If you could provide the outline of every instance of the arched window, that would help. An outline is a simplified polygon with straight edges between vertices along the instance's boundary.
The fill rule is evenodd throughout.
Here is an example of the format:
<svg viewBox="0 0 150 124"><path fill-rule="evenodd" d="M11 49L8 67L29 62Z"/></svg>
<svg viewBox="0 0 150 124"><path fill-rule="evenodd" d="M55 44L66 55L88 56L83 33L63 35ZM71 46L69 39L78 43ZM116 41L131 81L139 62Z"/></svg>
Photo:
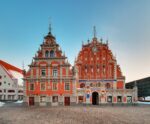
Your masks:
<svg viewBox="0 0 150 124"><path fill-rule="evenodd" d="M101 87L101 83L99 81L97 84L97 87Z"/></svg>
<svg viewBox="0 0 150 124"><path fill-rule="evenodd" d="M50 53L50 57L55 57L55 54L53 50L51 50Z"/></svg>
<svg viewBox="0 0 150 124"><path fill-rule="evenodd" d="M111 85L108 83L106 83L106 87L107 89L111 88Z"/></svg>
<svg viewBox="0 0 150 124"><path fill-rule="evenodd" d="M45 57L48 58L49 56L49 51L46 51L45 53Z"/></svg>
<svg viewBox="0 0 150 124"><path fill-rule="evenodd" d="M83 84L82 82L80 85L80 88L84 88L85 86L84 82Z"/></svg>

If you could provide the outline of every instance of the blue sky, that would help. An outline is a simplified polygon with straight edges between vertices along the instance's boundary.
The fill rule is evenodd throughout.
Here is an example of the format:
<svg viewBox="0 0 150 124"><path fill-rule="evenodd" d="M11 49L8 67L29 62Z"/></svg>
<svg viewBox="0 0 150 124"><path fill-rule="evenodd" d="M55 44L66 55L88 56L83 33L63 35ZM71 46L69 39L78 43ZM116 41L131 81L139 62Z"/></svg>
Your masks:
<svg viewBox="0 0 150 124"><path fill-rule="evenodd" d="M73 65L75 56L76 56L81 48L82 41L87 42L87 38L92 39L93 35L93 26L95 25L97 29L97 36L100 40L101 36L104 40L109 39L109 45L111 50L117 57L118 64L120 64L123 73L126 77L126 82L133 80L145 77L150 76L150 0L10 0L1 0L0 3L0 59L4 60L18 67L22 68L22 63L24 60L25 67L31 63L32 58L35 54L38 49L40 44L43 42L43 38L48 32L48 28L49 20L51 20L52 28L52 32L56 37L57 42L59 43L62 49L66 54L71 64Z"/></svg>

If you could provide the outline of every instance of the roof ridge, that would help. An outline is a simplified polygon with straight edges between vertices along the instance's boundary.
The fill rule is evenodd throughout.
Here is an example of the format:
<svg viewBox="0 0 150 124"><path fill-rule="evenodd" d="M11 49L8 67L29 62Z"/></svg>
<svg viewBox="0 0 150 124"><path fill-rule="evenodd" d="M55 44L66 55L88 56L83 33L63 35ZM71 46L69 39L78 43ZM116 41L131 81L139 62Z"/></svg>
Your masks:
<svg viewBox="0 0 150 124"><path fill-rule="evenodd" d="M5 67L6 70L11 70L16 71L22 74L23 71L17 67L14 66L2 60L0 60L0 64L4 67Z"/></svg>

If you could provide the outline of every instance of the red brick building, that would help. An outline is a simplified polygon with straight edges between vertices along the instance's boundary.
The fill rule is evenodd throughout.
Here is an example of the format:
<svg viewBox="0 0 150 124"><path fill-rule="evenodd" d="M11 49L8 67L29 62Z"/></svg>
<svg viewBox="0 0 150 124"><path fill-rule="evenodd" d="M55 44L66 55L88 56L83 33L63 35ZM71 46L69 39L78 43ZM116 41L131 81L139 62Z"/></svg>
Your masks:
<svg viewBox="0 0 150 124"><path fill-rule="evenodd" d="M33 59L31 64L29 65L29 69L25 75L24 82L25 80L25 90L26 96L24 101L29 105L38 105L42 106L49 105L55 106L60 105L69 105L75 103L76 101L75 97L73 95L73 75L72 71L71 66L68 61L66 56L63 54L59 44L58 45L55 38L52 34L50 30L48 34L48 35L44 37L44 41L41 45L40 48Z"/></svg>
<svg viewBox="0 0 150 124"><path fill-rule="evenodd" d="M99 42L94 32L94 36L92 40L87 42L86 44L82 44L82 48L78 55L77 59L75 60L76 76L76 89L77 103L93 104L108 103L128 103L135 102L136 94L135 90L125 89L125 78L122 73L120 67L117 63L117 61L112 52L109 48L108 43L109 42L103 43L101 39Z"/></svg>
<svg viewBox="0 0 150 124"><path fill-rule="evenodd" d="M44 41L41 45L40 48L33 59L31 64L29 65L29 69L25 75L24 81L25 83L25 92L26 98L25 96L24 102L29 105L38 105L42 106L49 105L55 106L59 105L88 104L92 104L96 105L106 103L131 103L136 102L137 95L136 89L125 89L125 78L122 74L120 67L117 63L116 59L109 48L108 43L103 43L102 40L100 42L97 38L95 34L93 39L82 45L82 49L79 53L74 65L73 70L66 57L62 52L59 45L56 41L55 37L52 34L50 30L47 36L44 37Z"/></svg>

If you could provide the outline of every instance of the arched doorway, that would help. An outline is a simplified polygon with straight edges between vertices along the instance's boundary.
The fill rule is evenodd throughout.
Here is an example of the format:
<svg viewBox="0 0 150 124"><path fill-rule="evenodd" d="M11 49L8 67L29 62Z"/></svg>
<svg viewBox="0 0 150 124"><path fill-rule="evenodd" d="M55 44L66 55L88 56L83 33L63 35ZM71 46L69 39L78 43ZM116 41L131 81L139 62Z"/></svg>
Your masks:
<svg viewBox="0 0 150 124"><path fill-rule="evenodd" d="M97 92L93 92L92 95L92 104L94 105L98 105L99 103L99 94Z"/></svg>

